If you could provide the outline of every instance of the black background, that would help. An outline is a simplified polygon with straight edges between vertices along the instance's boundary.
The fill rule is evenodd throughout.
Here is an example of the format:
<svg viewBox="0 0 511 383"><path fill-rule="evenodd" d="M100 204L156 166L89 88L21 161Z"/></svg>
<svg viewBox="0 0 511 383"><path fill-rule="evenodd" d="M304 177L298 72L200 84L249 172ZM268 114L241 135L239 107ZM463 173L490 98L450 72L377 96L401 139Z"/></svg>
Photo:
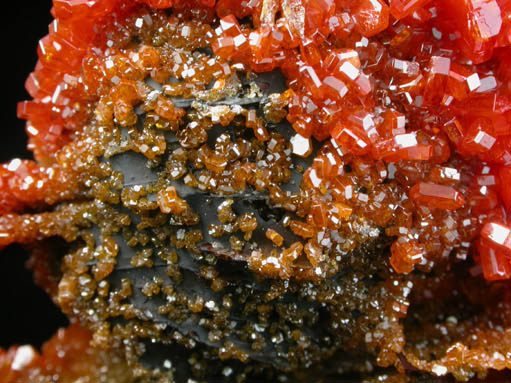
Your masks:
<svg viewBox="0 0 511 383"><path fill-rule="evenodd" d="M3 41L0 47L4 81L0 89L7 103L3 109L0 144L0 160L3 164L13 158L31 158L31 154L26 149L25 122L16 118L16 106L19 101L31 99L24 89L25 79L34 68L37 60L37 44L39 39L48 33L48 25L52 19L50 14L51 0L32 0L28 2L18 1L9 5L9 12L3 15ZM58 328L66 325L67 321L45 293L33 283L32 273L23 267L28 257L24 249L17 245L12 245L0 252L0 348L6 348L14 344L32 344L38 347L54 333Z"/></svg>

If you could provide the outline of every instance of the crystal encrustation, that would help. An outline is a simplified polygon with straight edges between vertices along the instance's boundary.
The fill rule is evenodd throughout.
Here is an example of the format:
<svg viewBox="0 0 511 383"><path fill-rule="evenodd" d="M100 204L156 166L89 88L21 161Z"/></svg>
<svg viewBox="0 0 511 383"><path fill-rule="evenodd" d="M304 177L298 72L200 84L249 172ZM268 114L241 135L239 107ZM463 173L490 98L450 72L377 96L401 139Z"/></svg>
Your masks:
<svg viewBox="0 0 511 383"><path fill-rule="evenodd" d="M312 377L337 373L340 359L345 372L356 372L369 379L373 366L397 366L399 382L408 368L465 381L489 370L510 368L510 198L507 184L511 165L509 7L506 1L351 1L253 0L249 1L171 0L55 0L50 34L38 45L39 63L25 84L33 100L19 104L18 115L25 119L35 162L14 160L2 166L0 236L3 247L16 241L33 247L32 263L41 282L63 309L90 330L95 347L121 347L137 374L169 381L217 377L237 379L285 374L292 380L304 366ZM70 244L61 254L50 255L55 236ZM285 86L278 87L280 72L286 77Z"/></svg>

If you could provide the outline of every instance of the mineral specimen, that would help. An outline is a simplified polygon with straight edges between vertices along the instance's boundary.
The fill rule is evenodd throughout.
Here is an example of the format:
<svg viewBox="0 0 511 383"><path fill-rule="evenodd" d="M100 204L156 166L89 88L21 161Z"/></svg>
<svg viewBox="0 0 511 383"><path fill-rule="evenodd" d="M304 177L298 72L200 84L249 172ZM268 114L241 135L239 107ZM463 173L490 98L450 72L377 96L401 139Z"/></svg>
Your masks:
<svg viewBox="0 0 511 383"><path fill-rule="evenodd" d="M402 382L430 374L464 381L485 376L489 370L511 369L511 106L511 3L505 0L390 0L217 0L55 0L50 34L39 42L39 62L25 84L33 100L20 103L17 116L27 120L27 131L36 161L14 159L0 168L0 245L30 244L41 284L69 317L93 334L74 326L68 330L90 357L90 366L104 365L104 376L83 373L93 381L105 381L116 356L129 366L121 379L176 381L198 380L297 379L357 377L369 381L385 381L385 373ZM16 372L16 348L4 360ZM26 374L34 372L28 360ZM102 354L110 347L115 355Z"/></svg>

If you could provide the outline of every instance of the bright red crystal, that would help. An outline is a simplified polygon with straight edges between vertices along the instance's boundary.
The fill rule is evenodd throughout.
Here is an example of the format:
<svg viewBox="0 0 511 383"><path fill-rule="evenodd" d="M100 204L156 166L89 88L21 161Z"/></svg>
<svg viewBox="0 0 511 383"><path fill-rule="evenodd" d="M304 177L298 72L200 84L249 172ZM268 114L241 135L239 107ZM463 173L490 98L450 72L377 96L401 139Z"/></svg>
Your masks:
<svg viewBox="0 0 511 383"><path fill-rule="evenodd" d="M477 242L477 247L484 276L488 280L492 281L497 280L503 280L511 278L511 255L506 253L506 252L494 244L493 241L489 241L481 237Z"/></svg>
<svg viewBox="0 0 511 383"><path fill-rule="evenodd" d="M370 143L368 138L363 130L355 126L353 126L341 121L339 121L335 127L331 132L332 136L337 142L346 152L350 152L357 155L363 155L368 153L370 149Z"/></svg>
<svg viewBox="0 0 511 383"><path fill-rule="evenodd" d="M428 144L424 145L417 142L416 136L413 132L408 134L399 134L390 139L377 142L373 147L373 157L376 159L384 159L389 162L393 161L408 160L429 160L432 155L432 146Z"/></svg>
<svg viewBox="0 0 511 383"><path fill-rule="evenodd" d="M506 254L511 257L511 228L507 226L497 223L490 222L484 225L481 231L481 235L491 246L499 248Z"/></svg>
<svg viewBox="0 0 511 383"><path fill-rule="evenodd" d="M391 257L390 261L392 266L397 272L402 273L408 273L412 271L414 267L414 265L420 263L423 259L424 254L424 250L417 241L408 239L409 238L401 237L396 241L395 241L391 247Z"/></svg>
<svg viewBox="0 0 511 383"><path fill-rule="evenodd" d="M430 183L421 182L412 187L409 194L411 199L427 206L440 209L453 210L457 209L463 206L465 200L462 194L452 187Z"/></svg>
<svg viewBox="0 0 511 383"><path fill-rule="evenodd" d="M498 174L499 176L500 185L501 185L499 189L501 198L505 207L509 211L511 211L511 166L502 166L499 170Z"/></svg>
<svg viewBox="0 0 511 383"><path fill-rule="evenodd" d="M398 20L410 15L417 11L420 11L422 7L432 0L390 0L390 11L393 16Z"/></svg>
<svg viewBox="0 0 511 383"><path fill-rule="evenodd" d="M447 0L440 3L445 13L443 17L452 20L461 36L457 40L457 44L464 54L475 63L479 63L487 60L491 58L497 37L502 28L502 16L500 7L496 0Z"/></svg>
<svg viewBox="0 0 511 383"><path fill-rule="evenodd" d="M352 16L355 22L355 30L366 37L371 37L386 29L389 23L389 8L387 4L381 0L355 0L350 2L350 9L352 13Z"/></svg>

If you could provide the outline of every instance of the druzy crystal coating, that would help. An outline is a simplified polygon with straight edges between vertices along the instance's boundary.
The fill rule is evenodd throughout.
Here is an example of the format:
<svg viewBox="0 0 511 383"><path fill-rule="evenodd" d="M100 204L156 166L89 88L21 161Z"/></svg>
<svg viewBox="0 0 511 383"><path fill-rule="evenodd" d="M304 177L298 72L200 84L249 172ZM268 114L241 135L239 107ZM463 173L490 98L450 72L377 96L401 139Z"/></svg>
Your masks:
<svg viewBox="0 0 511 383"><path fill-rule="evenodd" d="M511 90L511 2L504 0L143 0L54 0L54 20L38 48L39 62L25 84L33 99L19 104L18 115L25 120L35 161L15 159L0 167L0 246L16 242L37 246L33 257L49 258L48 243L57 236L70 244L55 276L40 262L41 282L63 309L93 332L93 344L104 347L114 338L117 348L126 347L127 362L149 376L171 379L138 363L143 351L137 339L153 339L194 351L196 342L208 344L207 353L190 364L194 375L204 377L207 359L227 363L236 359L238 376L295 372L339 357L339 353L364 348L369 365L398 367L396 378L406 382L405 370L413 369L465 381L490 369L511 368ZM160 300L156 312L177 326L199 316L207 339L158 327L133 301L137 296ZM219 299L181 293L188 271L176 249L203 262L195 272ZM222 273L221 262L241 262L248 276L271 285L268 291L249 293ZM257 83L258 75L274 71L285 75L287 90L268 94ZM118 277L125 270L152 270L165 266L165 273L142 281ZM147 170L143 182L131 175L119 158L127 153ZM249 212L239 210L243 199L257 198L263 194L268 218L261 222L258 201ZM198 208L193 203L196 193L211 194L214 208ZM306 330L324 325L331 331L319 341ZM371 369L353 360L345 369L368 375ZM236 328L230 315L239 317L238 310L247 316L246 328ZM270 342L280 362L268 362L264 357ZM285 306L290 294L300 295L300 304ZM135 252L127 264L121 264L128 248ZM203 222L210 210L215 212L214 222ZM301 311L303 300L318 305ZM251 352L261 364L251 368ZM69 329L78 338L87 338L77 329ZM205 240L223 238L227 246ZM291 179L294 173L302 175L298 185ZM6 357L12 368L16 357Z"/></svg>

